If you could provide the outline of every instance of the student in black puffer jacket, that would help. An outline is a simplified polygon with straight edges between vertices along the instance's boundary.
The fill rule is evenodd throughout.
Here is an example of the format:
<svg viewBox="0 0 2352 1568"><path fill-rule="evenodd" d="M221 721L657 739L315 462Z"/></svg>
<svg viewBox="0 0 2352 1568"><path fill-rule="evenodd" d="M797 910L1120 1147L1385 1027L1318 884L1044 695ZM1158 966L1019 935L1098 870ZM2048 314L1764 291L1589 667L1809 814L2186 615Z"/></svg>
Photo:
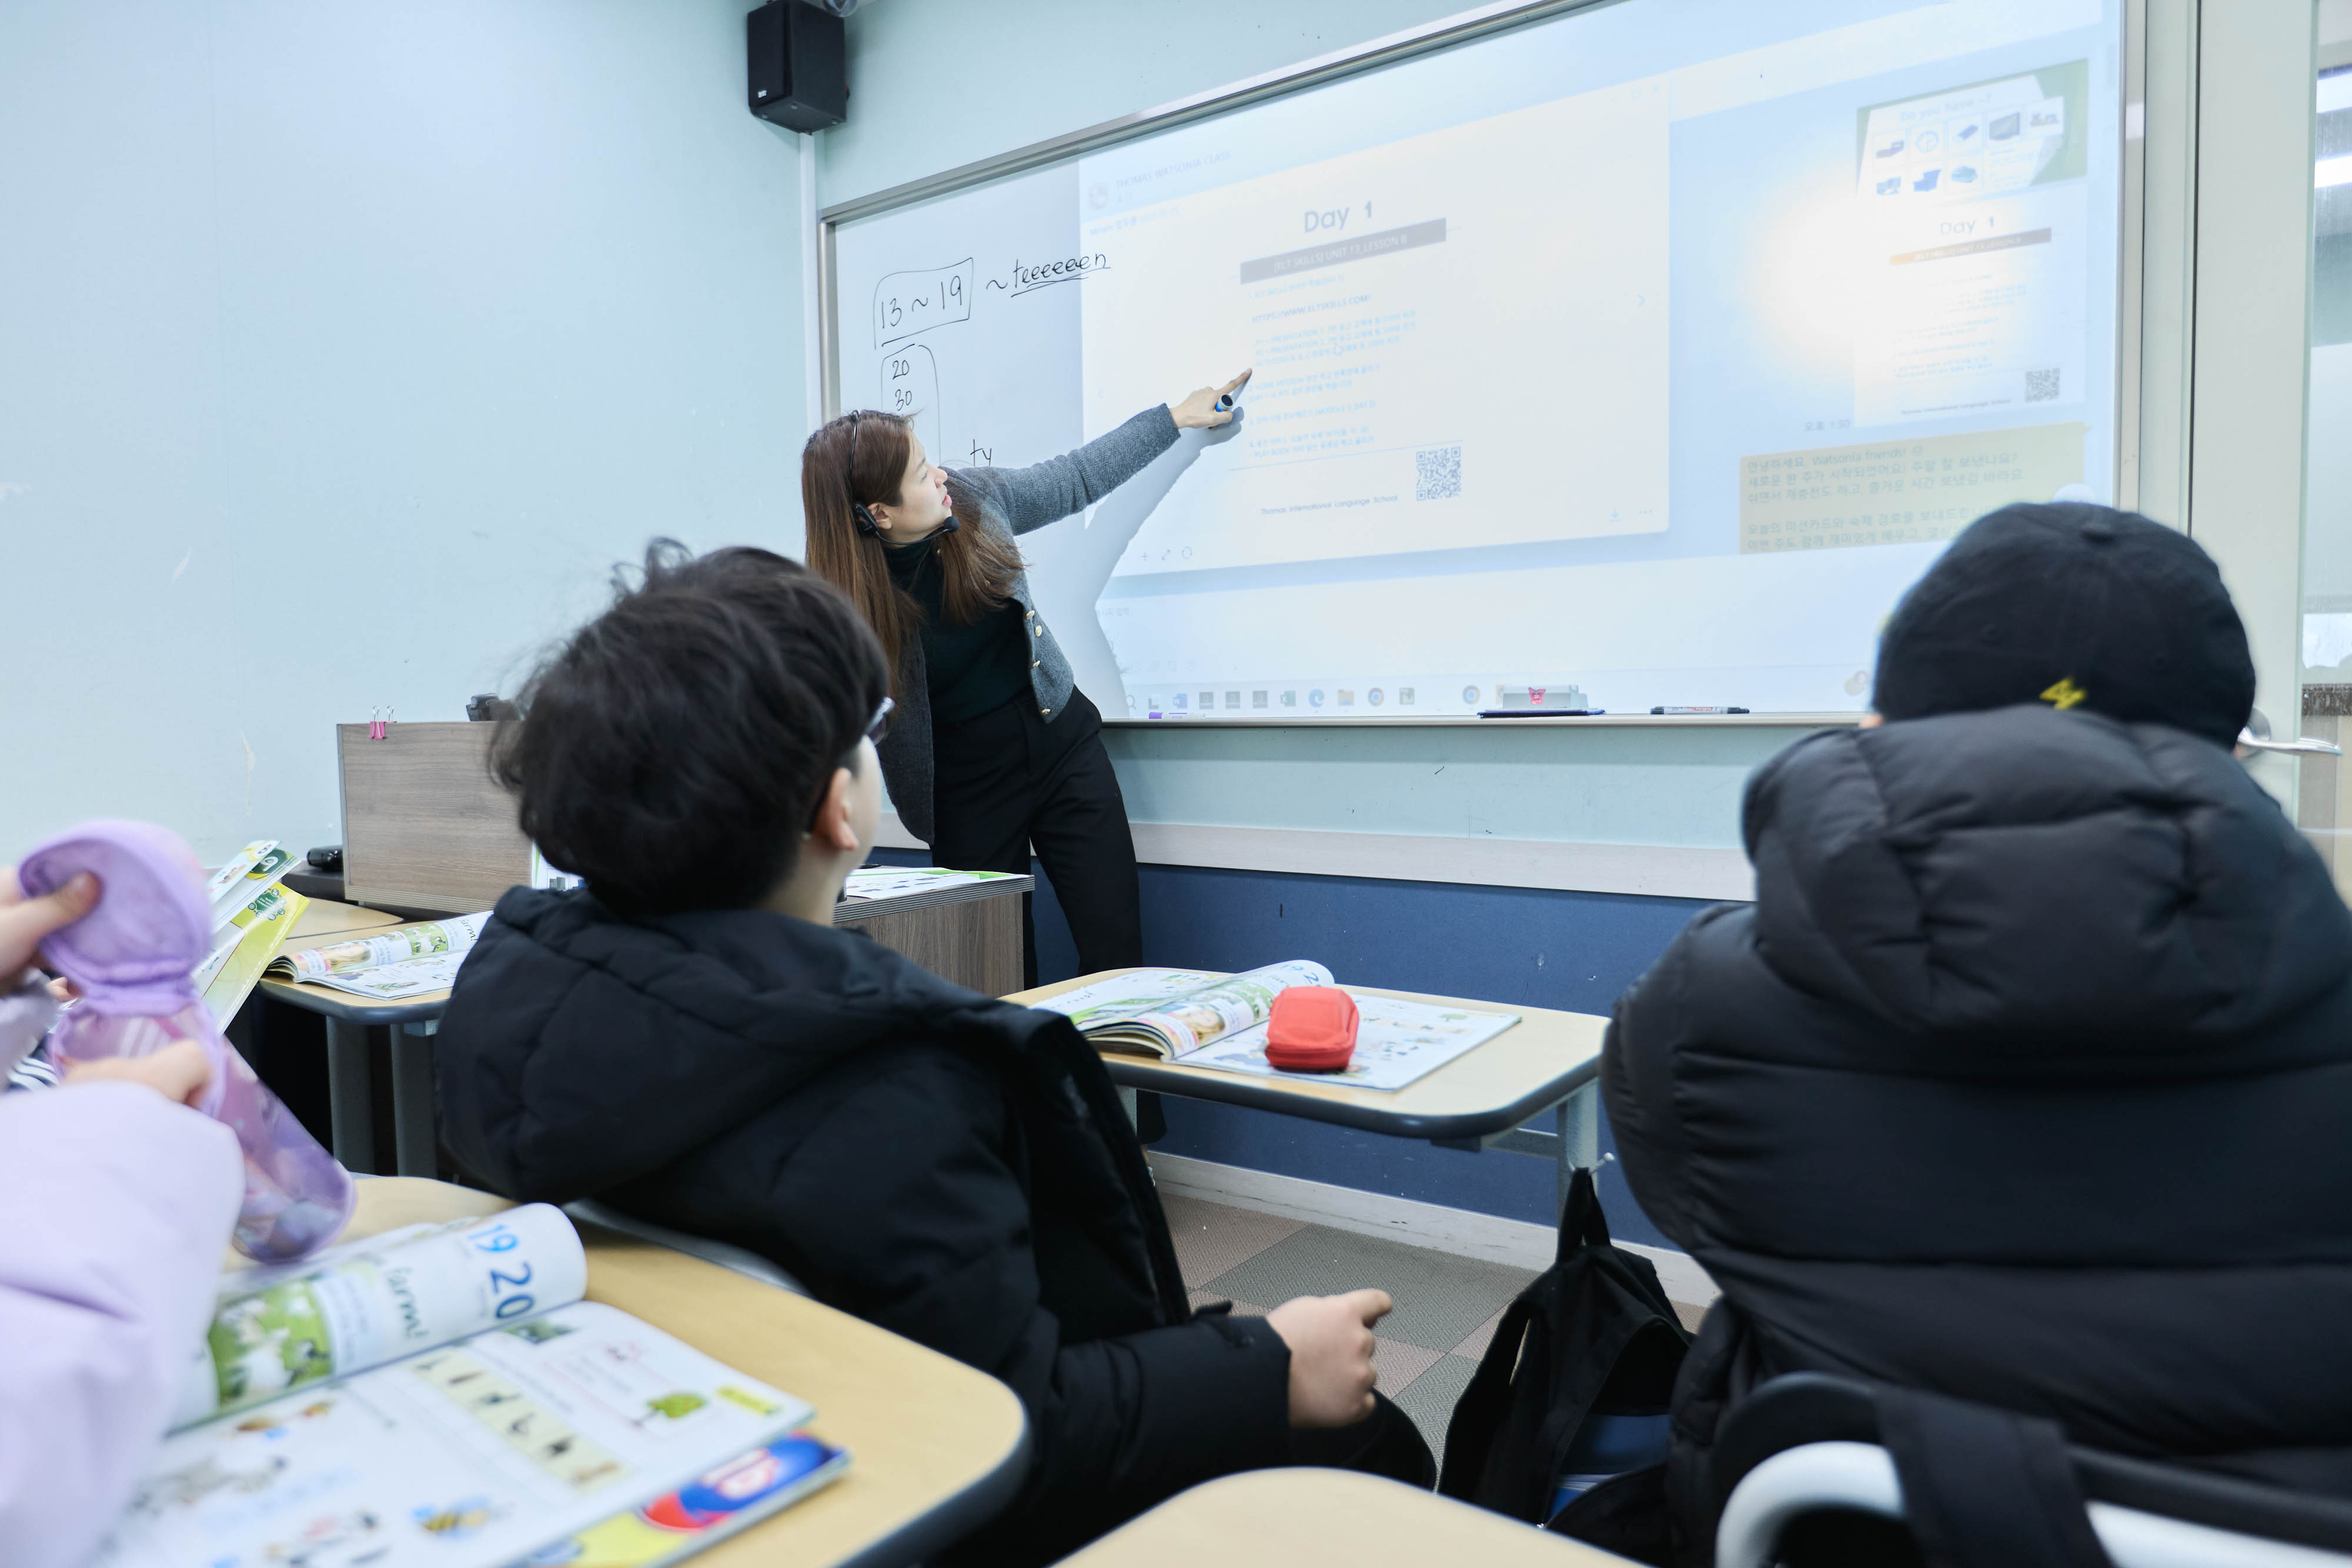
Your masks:
<svg viewBox="0 0 2352 1568"><path fill-rule="evenodd" d="M577 893L509 891L463 967L437 1040L437 1092L446 1141L466 1173L518 1201L595 1197L645 1219L753 1249L798 1276L817 1298L995 1375L1024 1402L1034 1458L1022 1490L996 1524L932 1562L1044 1563L1196 1481L1250 1468L1297 1463L1350 1466L1430 1485L1431 1457L1407 1416L1372 1391L1370 1322L1389 1309L1379 1291L1289 1301L1264 1320L1193 1314L1141 1153L1099 1059L1063 1016L999 1002L951 985L829 918L845 876L870 847L881 794L873 736L889 684L878 645L844 595L795 563L757 549L723 550L694 561L657 546L644 581L554 656L525 689L522 719L499 738L499 768L520 800L523 829L555 864L588 878Z"/></svg>
<svg viewBox="0 0 2352 1568"><path fill-rule="evenodd" d="M1723 1287L1678 1385L1669 1486L1688 1561L1706 1562L1715 1517L1704 1467L1719 1420L1749 1388L1799 1368L1906 1385L2056 1419L2074 1442L2342 1493L2352 1482L2352 922L2321 861L2231 751L2251 709L2254 677L2243 632L2210 560L2181 534L2101 507L2012 507L1973 524L1899 606L1884 636L1874 698L1883 725L1811 736L1766 765L1748 789L1743 825L1758 899L1705 912L1619 1004L1602 1060L1605 1098L1627 1176L1645 1211Z"/></svg>

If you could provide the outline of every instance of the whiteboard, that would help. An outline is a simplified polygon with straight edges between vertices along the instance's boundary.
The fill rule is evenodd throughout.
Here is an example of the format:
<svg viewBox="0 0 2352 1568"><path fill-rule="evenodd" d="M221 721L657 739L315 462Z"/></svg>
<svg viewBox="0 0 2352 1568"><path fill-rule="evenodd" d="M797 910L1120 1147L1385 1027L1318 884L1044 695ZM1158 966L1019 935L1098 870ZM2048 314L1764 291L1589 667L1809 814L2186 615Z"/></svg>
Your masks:
<svg viewBox="0 0 2352 1568"><path fill-rule="evenodd" d="M2122 0L1628 0L1486 33L1222 112L1124 129L1048 162L829 221L829 367L836 406L904 413L937 462L1017 467L1069 449L1157 402L1255 365L1234 426L1196 434L1090 512L1023 539L1040 607L1106 716L1139 722L1452 718L1498 706L1845 711L1865 707L1878 629L1904 591L1971 518L2011 500L2112 499L2116 477Z"/></svg>

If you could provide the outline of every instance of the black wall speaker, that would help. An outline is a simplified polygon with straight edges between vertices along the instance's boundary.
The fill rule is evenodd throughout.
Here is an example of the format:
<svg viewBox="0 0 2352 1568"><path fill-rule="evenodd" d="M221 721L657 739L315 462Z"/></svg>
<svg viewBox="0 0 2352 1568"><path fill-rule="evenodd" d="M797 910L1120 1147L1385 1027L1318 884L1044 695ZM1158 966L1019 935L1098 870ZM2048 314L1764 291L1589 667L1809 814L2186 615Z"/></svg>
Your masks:
<svg viewBox="0 0 2352 1568"><path fill-rule="evenodd" d="M847 97L844 19L797 0L773 0L747 15L748 106L759 117L799 131L814 131L842 124L846 118Z"/></svg>

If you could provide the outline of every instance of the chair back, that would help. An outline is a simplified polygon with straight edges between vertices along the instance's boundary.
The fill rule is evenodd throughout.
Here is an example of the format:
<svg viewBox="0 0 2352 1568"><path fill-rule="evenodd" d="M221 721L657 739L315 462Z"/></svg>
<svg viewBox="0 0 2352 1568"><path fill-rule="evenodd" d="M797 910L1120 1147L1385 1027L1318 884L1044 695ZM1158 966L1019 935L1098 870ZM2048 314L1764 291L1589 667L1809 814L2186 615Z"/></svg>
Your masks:
<svg viewBox="0 0 2352 1568"><path fill-rule="evenodd" d="M2032 1500L1996 1495L2006 1469L1981 1469L1983 1431L2025 1430L2015 1474L2030 1486L2033 1442L2049 1424L1910 1391L1806 1373L1785 1375L1758 1388L1727 1416L1715 1450L1713 1479L1724 1504L1717 1533L1716 1568L1759 1568L1776 1560L1788 1528L1808 1514L1832 1509L1902 1521L1918 1536L1939 1568L2037 1562L2137 1568L2352 1568L2352 1504L2228 1477L2065 1445L2054 1449L2074 1496L2054 1506L2079 1510L2084 1531L2048 1530L2025 1542L2010 1534L2052 1499L2046 1473ZM1995 1478L1972 1499L1954 1499L1943 1472L1956 1467ZM1975 1504L1993 1521L1970 1518Z"/></svg>

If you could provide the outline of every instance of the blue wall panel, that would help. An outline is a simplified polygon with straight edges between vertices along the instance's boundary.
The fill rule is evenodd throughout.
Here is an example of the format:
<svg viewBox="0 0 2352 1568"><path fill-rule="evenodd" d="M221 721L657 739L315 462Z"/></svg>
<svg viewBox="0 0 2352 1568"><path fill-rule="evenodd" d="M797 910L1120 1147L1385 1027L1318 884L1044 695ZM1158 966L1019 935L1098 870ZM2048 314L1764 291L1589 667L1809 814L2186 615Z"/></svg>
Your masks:
<svg viewBox="0 0 2352 1568"><path fill-rule="evenodd" d="M1149 865L1141 871L1146 958L1153 964L1232 971L1293 956L1323 961L1340 981L1602 1014L1704 904L1689 900ZM1169 1133L1159 1151L1538 1223L1552 1223L1555 1184L1551 1166L1535 1158L1493 1152L1473 1155L1240 1108L1165 1099ZM1042 868L1035 904L1040 977L1047 983L1076 973L1076 948ZM1620 1239L1664 1245L1664 1239L1633 1203L1613 1165L1600 1183L1612 1227ZM877 852L893 863L925 863L919 852ZM1603 1117L1602 1148L1613 1146Z"/></svg>

